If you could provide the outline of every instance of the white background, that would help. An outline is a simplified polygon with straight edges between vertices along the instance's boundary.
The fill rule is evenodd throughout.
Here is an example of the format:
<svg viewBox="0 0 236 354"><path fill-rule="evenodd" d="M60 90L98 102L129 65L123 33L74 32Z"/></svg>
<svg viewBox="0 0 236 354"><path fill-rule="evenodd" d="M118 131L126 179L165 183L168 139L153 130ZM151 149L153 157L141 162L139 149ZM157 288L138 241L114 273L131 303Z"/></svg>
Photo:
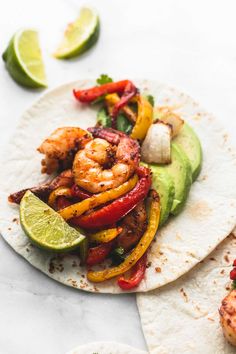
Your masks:
<svg viewBox="0 0 236 354"><path fill-rule="evenodd" d="M78 59L65 62L53 59L52 55L67 23L73 21L84 2L73 0L1 0L0 5L0 52L2 53L13 33L21 27L33 27L39 30L50 89L71 80L97 77L102 73L107 73L115 79L134 78L145 78L154 79L171 84L188 93L221 119L232 135L236 139L236 6L235 1L222 0L178 0L100 0L88 2L98 10L102 25L100 40L94 48ZM0 238L0 354L62 354L76 345L96 340L116 340L144 349L145 345L140 326L134 295L114 296L83 293L56 283L34 269L16 254ZM43 92L23 89L13 82L4 68L4 64L0 62L0 149L2 150L9 139L23 111L33 103Z"/></svg>

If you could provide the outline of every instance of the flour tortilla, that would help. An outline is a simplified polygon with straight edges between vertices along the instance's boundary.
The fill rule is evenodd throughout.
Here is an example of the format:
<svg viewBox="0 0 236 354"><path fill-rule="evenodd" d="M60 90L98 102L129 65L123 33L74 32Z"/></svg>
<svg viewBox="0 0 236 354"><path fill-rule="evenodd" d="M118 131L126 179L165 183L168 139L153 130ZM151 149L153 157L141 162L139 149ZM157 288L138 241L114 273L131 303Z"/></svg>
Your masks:
<svg viewBox="0 0 236 354"><path fill-rule="evenodd" d="M147 352L140 350L137 349L127 345L114 342L96 342L92 343L89 343L78 347L72 350L65 354L147 354Z"/></svg>
<svg viewBox="0 0 236 354"><path fill-rule="evenodd" d="M151 93L159 105L174 105L178 113L194 128L202 143L204 160L201 174L193 185L185 208L180 215L168 221L167 225L158 231L157 237L148 254L148 260L151 265L147 270L145 278L134 291L147 291L157 288L175 280L188 271L205 257L229 234L236 224L236 155L228 141L228 136L217 121L189 97L182 93L157 82L143 81L135 82L142 92ZM0 179L1 190L0 197L0 232L8 243L34 266L61 283L91 292L118 293L124 292L116 285L116 279L97 284L89 283L86 278L86 269L79 266L79 258L75 255L55 255L41 250L30 244L29 240L24 234L19 224L19 206L7 204L7 196L12 192L44 182L50 178L40 173L40 161L43 157L36 150L42 141L56 128L66 126L78 126L86 128L95 124L96 110L77 102L72 95L72 89L76 87L89 87L95 84L91 81L80 81L61 86L45 95L23 114L15 133L7 147L1 160Z"/></svg>
<svg viewBox="0 0 236 354"><path fill-rule="evenodd" d="M191 271L172 284L163 287L145 294L138 294L137 301L143 329L148 347L151 354L213 354L231 354L235 353L235 348L228 343L224 337L219 321L219 315L218 310L221 304L222 299L226 296L230 288L229 273L232 268L233 261L236 257L236 238L232 233L219 245L213 253Z"/></svg>

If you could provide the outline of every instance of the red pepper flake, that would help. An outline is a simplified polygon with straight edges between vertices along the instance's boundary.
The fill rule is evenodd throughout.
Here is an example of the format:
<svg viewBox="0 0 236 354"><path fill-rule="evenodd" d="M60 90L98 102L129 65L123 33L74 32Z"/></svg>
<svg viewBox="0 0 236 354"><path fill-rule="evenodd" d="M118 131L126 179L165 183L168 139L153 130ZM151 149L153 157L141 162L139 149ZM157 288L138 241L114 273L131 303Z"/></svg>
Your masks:
<svg viewBox="0 0 236 354"><path fill-rule="evenodd" d="M161 271L162 271L160 267L156 267L155 270L157 273L161 273Z"/></svg>
<svg viewBox="0 0 236 354"><path fill-rule="evenodd" d="M231 270L230 275L230 279L232 280L236 280L236 268L232 269L234 270Z"/></svg>

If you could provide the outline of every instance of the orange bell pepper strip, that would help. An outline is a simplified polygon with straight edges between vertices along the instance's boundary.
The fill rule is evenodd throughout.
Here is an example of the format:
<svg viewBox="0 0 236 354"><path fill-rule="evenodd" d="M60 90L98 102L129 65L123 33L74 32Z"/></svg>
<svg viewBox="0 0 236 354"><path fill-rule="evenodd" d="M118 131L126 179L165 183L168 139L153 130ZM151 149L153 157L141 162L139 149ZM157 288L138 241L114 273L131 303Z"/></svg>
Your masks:
<svg viewBox="0 0 236 354"><path fill-rule="evenodd" d="M146 231L135 248L133 250L126 258L123 263L115 267L106 269L101 271L88 271L87 276L88 280L95 283L102 282L109 279L113 278L126 272L134 266L145 253L149 247L155 236L156 232L158 228L160 216L160 203L158 194L155 190L151 190L150 193L151 200L149 218L149 223Z"/></svg>
<svg viewBox="0 0 236 354"><path fill-rule="evenodd" d="M68 220L77 217L81 215L87 211L96 207L102 204L104 204L121 196L133 189L138 181L138 179L137 175L135 175L126 182L116 188L94 195L89 198L85 199L80 202L71 205L59 211L59 214L66 220Z"/></svg>

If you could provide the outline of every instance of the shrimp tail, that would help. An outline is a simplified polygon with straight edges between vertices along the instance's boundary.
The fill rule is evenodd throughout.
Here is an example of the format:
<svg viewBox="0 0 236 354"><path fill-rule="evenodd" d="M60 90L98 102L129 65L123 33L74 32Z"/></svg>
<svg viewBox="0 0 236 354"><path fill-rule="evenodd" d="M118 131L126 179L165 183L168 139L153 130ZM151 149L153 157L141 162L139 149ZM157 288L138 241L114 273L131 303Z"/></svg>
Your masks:
<svg viewBox="0 0 236 354"><path fill-rule="evenodd" d="M95 138L99 138L104 139L111 144L116 145L118 145L120 141L120 137L124 137L127 136L123 133L110 128L92 127L87 129L93 136Z"/></svg>

